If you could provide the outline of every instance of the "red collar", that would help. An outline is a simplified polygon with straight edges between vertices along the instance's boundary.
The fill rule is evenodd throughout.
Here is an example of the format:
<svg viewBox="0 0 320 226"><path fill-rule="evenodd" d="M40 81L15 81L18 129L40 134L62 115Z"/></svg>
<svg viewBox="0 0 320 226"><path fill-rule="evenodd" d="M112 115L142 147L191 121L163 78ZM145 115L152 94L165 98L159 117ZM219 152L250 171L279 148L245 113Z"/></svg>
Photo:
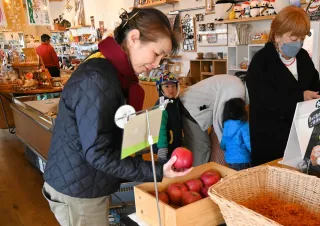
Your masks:
<svg viewBox="0 0 320 226"><path fill-rule="evenodd" d="M139 81L137 75L135 74L133 69L130 63L127 55L122 49L120 45L111 37L108 37L102 41L98 44L98 47L100 51L111 63L117 70L120 76L124 78L130 82L137 82Z"/></svg>

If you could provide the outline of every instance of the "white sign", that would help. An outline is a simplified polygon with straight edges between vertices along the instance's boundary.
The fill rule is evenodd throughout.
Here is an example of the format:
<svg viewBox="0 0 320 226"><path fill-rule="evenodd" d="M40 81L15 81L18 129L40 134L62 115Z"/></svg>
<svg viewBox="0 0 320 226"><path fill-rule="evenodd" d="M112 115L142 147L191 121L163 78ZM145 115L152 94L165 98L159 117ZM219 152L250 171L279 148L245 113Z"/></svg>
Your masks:
<svg viewBox="0 0 320 226"><path fill-rule="evenodd" d="M282 162L282 164L298 168L299 164L305 159L310 159L310 155L312 150L315 145L320 145L320 99L308 101L297 103L296 109L287 144Z"/></svg>

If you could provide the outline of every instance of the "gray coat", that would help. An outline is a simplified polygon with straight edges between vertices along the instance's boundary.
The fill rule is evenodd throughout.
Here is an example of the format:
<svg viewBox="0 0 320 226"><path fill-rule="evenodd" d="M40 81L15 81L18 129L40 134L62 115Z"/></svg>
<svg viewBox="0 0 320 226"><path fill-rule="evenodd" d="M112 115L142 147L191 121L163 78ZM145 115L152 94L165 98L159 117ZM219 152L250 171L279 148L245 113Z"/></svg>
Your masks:
<svg viewBox="0 0 320 226"><path fill-rule="evenodd" d="M232 98L245 98L245 88L242 82L238 77L230 75L216 75L201 81L193 85L188 88L182 93L180 97L181 101L184 106L199 125L203 131L207 130L212 124L214 129L220 142L221 141L222 133L222 115L224 107L224 103L228 100ZM205 106L205 109L201 110L199 108Z"/></svg>

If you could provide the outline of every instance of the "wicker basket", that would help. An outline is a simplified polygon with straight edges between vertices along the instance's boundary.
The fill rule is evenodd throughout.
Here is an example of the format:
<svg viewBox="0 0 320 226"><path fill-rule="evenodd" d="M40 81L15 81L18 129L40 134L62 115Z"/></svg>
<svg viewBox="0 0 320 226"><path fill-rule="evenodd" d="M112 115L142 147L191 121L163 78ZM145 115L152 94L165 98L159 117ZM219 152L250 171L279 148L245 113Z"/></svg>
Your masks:
<svg viewBox="0 0 320 226"><path fill-rule="evenodd" d="M303 174L295 171L269 166L259 166L257 167L241 171L237 173L226 177L209 189L209 195L214 202L218 204L225 220L228 226L274 226L279 224L243 206L236 203L248 200L264 192L273 192L276 196L289 202L298 203L302 205L310 211L320 214L320 179L316 177Z"/></svg>

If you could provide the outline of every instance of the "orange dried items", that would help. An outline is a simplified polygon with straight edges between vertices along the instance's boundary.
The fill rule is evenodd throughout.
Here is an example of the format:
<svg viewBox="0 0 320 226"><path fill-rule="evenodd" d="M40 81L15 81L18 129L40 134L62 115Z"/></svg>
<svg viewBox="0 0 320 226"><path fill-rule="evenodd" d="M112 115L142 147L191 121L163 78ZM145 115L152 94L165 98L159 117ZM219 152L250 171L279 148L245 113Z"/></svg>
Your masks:
<svg viewBox="0 0 320 226"><path fill-rule="evenodd" d="M320 226L320 213L313 213L308 210L300 204L292 203L277 198L274 194L270 193L266 193L258 197L242 202L238 203L270 219L275 221L280 224L286 226Z"/></svg>

